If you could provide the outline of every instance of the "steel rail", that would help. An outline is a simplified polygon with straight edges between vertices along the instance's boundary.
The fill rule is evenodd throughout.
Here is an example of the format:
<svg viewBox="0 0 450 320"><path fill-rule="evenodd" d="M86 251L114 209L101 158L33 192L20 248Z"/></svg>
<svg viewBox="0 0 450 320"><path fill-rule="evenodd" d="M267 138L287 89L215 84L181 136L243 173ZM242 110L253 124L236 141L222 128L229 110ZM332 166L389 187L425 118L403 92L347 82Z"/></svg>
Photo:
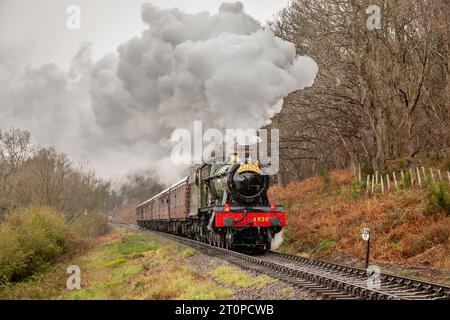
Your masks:
<svg viewBox="0 0 450 320"><path fill-rule="evenodd" d="M378 275L380 282L380 291L387 292L394 290L405 292L400 294L404 297L414 299L420 298L437 299L450 299L450 287L445 285L421 280L385 273L381 273ZM345 279L350 278L361 279L367 282L367 270L321 260L314 259L278 252L269 252L266 257L268 259L273 258L277 261L286 261L298 267L309 268L323 270L328 270Z"/></svg>
<svg viewBox="0 0 450 320"><path fill-rule="evenodd" d="M272 251L264 255L258 256L253 256L215 246L192 239L155 230L143 229L136 225L123 223L115 223L125 225L132 228L157 234L205 251L210 255L217 256L243 268L270 275L281 280L313 292L326 299L364 299L387 300L427 300L450 299L450 287L443 285L405 277L383 273L379 274L380 286L370 286L366 270L314 259Z"/></svg>

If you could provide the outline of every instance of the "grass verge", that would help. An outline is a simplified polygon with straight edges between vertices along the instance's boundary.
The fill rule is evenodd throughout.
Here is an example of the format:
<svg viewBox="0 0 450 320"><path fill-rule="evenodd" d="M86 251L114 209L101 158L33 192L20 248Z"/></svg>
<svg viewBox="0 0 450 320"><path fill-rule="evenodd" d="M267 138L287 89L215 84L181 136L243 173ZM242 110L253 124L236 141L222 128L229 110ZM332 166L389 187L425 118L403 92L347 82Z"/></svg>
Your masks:
<svg viewBox="0 0 450 320"><path fill-rule="evenodd" d="M275 279L265 275L261 275L253 277L246 273L232 266L220 266L208 272L213 278L217 281L225 285L236 287L245 288L252 288L259 289L263 287L278 281Z"/></svg>
<svg viewBox="0 0 450 320"><path fill-rule="evenodd" d="M47 272L36 274L24 282L6 285L0 288L0 299L158 299L229 299L233 293L232 289L225 288L205 275L196 274L184 259L195 255L195 251L175 243L166 241L148 234L131 232L123 229L118 229L100 239L98 244L89 251L56 264L50 267ZM81 289L69 291L66 287L66 270L69 265L78 265L81 270Z"/></svg>

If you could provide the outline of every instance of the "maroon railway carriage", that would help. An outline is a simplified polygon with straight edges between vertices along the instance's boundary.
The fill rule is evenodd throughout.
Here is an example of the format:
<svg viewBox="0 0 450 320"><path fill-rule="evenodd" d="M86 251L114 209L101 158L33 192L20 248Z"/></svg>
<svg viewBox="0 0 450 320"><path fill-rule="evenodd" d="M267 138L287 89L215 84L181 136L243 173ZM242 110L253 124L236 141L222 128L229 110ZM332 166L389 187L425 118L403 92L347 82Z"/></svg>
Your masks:
<svg viewBox="0 0 450 320"><path fill-rule="evenodd" d="M169 232L177 232L177 227L181 227L181 223L187 220L189 213L189 206L188 177L185 177L180 181L139 205L136 210L137 216L137 220L140 226L151 229Z"/></svg>

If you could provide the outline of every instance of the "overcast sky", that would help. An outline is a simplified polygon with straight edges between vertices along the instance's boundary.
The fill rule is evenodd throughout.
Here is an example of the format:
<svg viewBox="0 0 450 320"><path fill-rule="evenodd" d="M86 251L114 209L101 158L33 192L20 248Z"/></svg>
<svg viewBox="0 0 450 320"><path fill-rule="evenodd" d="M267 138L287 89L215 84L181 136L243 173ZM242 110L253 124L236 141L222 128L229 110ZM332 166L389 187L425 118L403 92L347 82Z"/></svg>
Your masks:
<svg viewBox="0 0 450 320"><path fill-rule="evenodd" d="M245 0L223 3L217 0L0 0L0 130L14 127L31 131L34 143L55 146L58 151L66 153L73 159L85 158L101 176L115 179L129 172L151 166L158 170L165 182L172 182L182 174L182 166L175 167L170 155L173 146L172 133L178 129L191 130L195 121L202 121L204 129L258 129L281 110L283 98L291 92L313 85L318 65L310 58L297 56L294 45L277 37L269 31L261 30L260 26L288 4L288 0ZM75 5L81 9L81 30L67 29L68 8Z"/></svg>
<svg viewBox="0 0 450 320"><path fill-rule="evenodd" d="M118 45L136 35L140 34L144 28L144 24L140 18L140 8L143 3L149 2L161 8L169 8L176 7L188 13L196 13L202 11L208 11L213 14L218 12L219 6L224 0L83 0L0 0L0 50L12 50L27 54L24 62L30 63L34 66L49 62L53 62L62 67L67 67L73 55L79 48L82 42L88 41L93 43L93 57L98 58L108 52L115 51ZM262 22L269 19L287 4L289 0L241 0L247 13ZM70 5L78 5L81 9L81 30L68 30L65 25L68 17L66 10Z"/></svg>

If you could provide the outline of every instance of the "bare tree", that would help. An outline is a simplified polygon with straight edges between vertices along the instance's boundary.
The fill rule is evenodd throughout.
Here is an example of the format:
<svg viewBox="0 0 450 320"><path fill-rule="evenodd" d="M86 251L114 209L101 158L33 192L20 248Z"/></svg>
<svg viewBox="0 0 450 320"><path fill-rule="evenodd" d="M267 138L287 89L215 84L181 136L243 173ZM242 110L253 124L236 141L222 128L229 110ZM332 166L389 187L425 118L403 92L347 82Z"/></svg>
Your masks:
<svg viewBox="0 0 450 320"><path fill-rule="evenodd" d="M280 129L281 139L281 156L287 163L283 166L298 171L300 176L311 174L317 162L326 163L333 167L346 167L366 159L373 169L385 169L400 158L409 163L415 163L433 154L440 156L450 147L449 64L449 0L385 0L375 1L381 10L382 28L370 30L367 26L368 15L366 10L374 1L356 0L294 0L268 25L277 35L295 43L298 54L305 54L314 58L319 65L319 73L313 88L293 93L287 97L282 112L274 118L273 125Z"/></svg>
<svg viewBox="0 0 450 320"><path fill-rule="evenodd" d="M160 182L159 178L153 170L149 169L141 172L128 175L127 180L120 188L120 193L124 200L130 199L134 199L141 202L155 195L164 189L164 184Z"/></svg>
<svg viewBox="0 0 450 320"><path fill-rule="evenodd" d="M10 204L9 197L12 191L12 184L18 171L26 160L31 156L31 140L29 131L24 131L17 129L10 129L12 130L2 132L0 129L0 217L4 214Z"/></svg>

